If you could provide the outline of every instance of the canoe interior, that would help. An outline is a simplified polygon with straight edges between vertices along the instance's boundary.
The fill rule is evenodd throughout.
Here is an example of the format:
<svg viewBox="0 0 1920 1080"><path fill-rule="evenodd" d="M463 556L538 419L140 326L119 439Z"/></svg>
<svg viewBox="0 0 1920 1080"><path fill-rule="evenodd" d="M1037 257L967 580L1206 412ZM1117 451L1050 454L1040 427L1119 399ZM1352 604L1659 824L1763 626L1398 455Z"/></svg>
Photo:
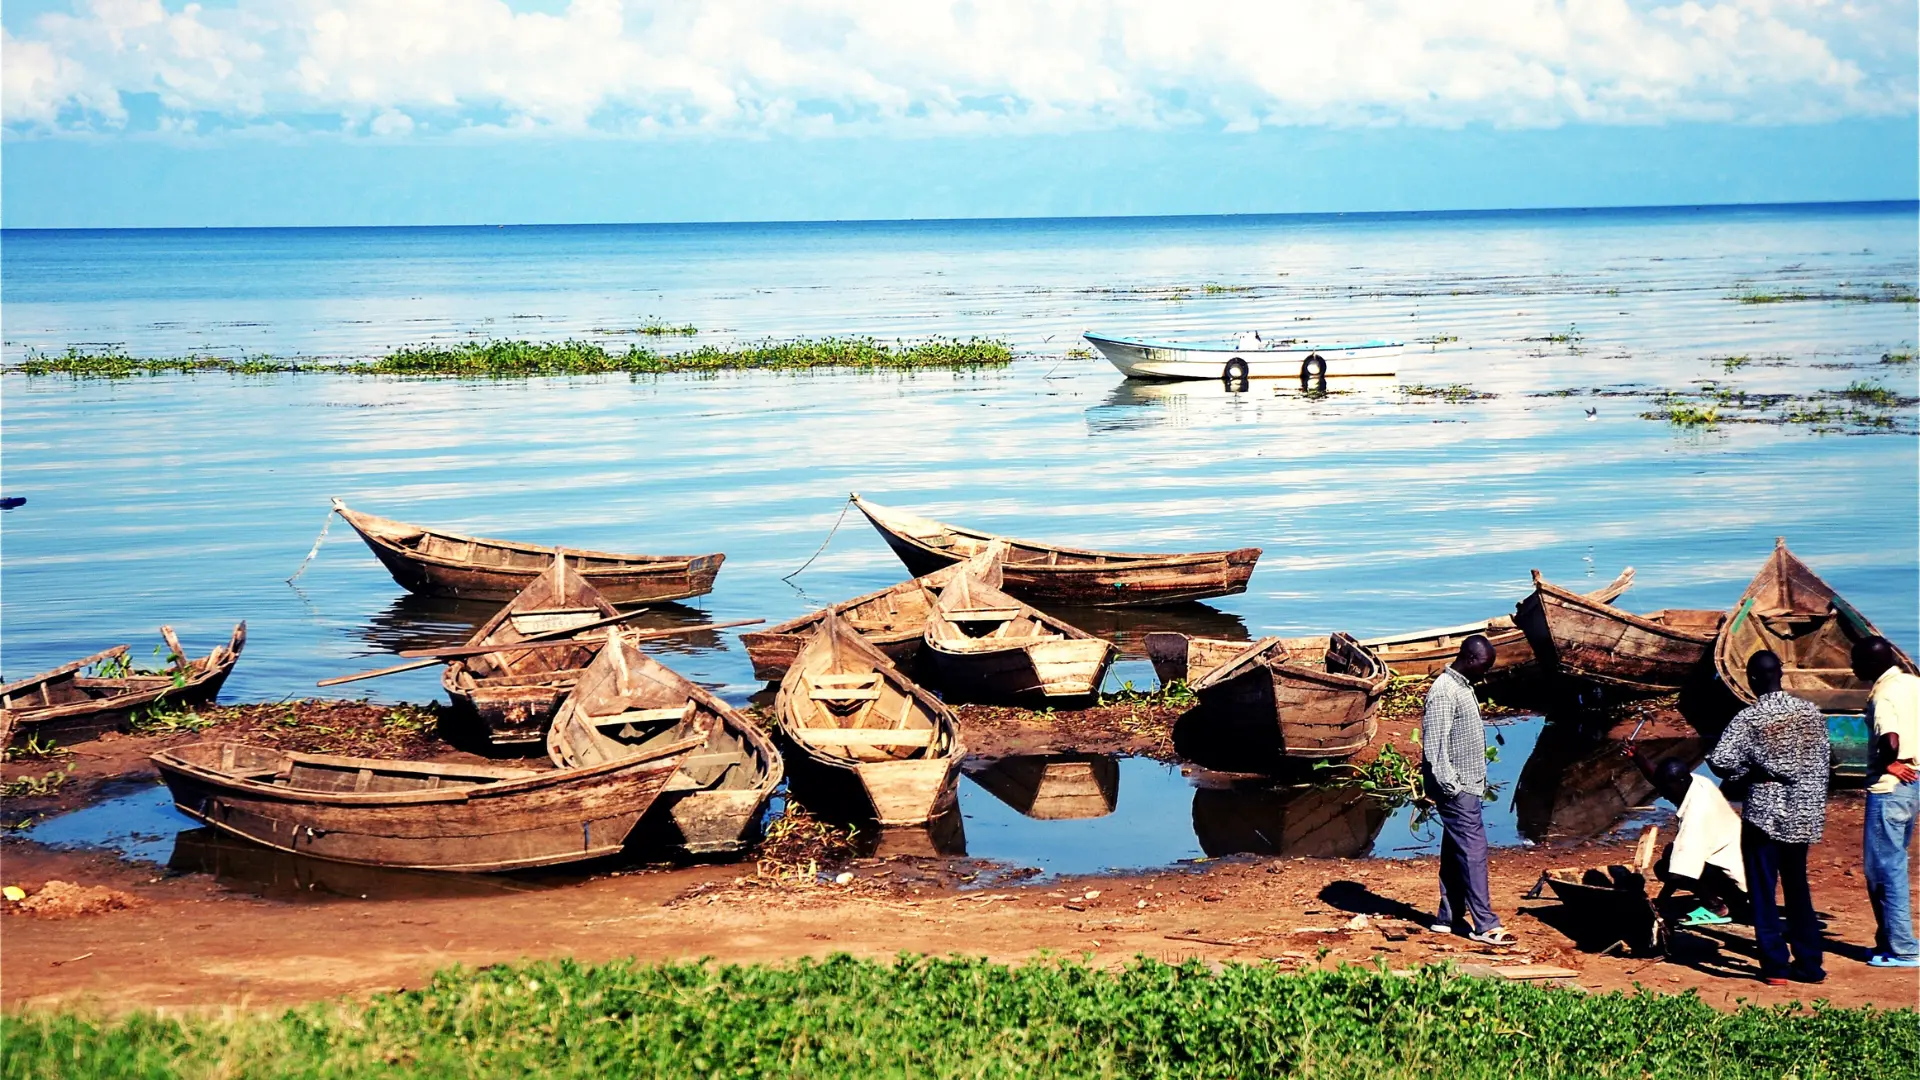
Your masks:
<svg viewBox="0 0 1920 1080"><path fill-rule="evenodd" d="M1099 640L1018 600L990 584L983 571L986 565L977 559L943 588L929 616L925 633L928 641L947 652L992 652L1042 642L1066 640ZM992 555L992 551L983 548L982 555Z"/></svg>
<svg viewBox="0 0 1920 1080"><path fill-rule="evenodd" d="M458 765L341 757L295 753L257 745L226 742L204 742L173 748L169 755L184 762L224 774L235 780L263 784L291 793L362 794L454 791L538 776L541 770L474 765Z"/></svg>
<svg viewBox="0 0 1920 1080"><path fill-rule="evenodd" d="M589 631L578 643L507 652L494 652L449 660L443 674L443 684L458 712L477 720L481 738L496 745L538 745L562 700L602 647L605 631ZM552 557L547 568L469 638L466 644L474 647L509 645L543 634L584 625L617 615L617 609L561 556Z"/></svg>
<svg viewBox="0 0 1920 1080"><path fill-rule="evenodd" d="M968 563L968 568L943 589L926 628L921 663L950 700L1009 701L1025 697L1082 698L1095 694L1117 651L1111 643L1038 611L983 581L978 571L983 560L991 560L1001 545L997 543Z"/></svg>
<svg viewBox="0 0 1920 1080"><path fill-rule="evenodd" d="M648 752L683 738L696 737L705 740L685 760L637 831L633 842L645 848L679 848L696 855L738 851L757 840L766 801L786 774L780 753L769 736L747 717L642 652L634 638L620 632L597 655L551 723L546 743L550 759L559 767L588 766Z"/></svg>
<svg viewBox="0 0 1920 1080"><path fill-rule="evenodd" d="M44 733L70 739L98 734L118 726L133 711L166 700L189 706L213 700L237 661L246 643L246 623L237 624L228 642L215 647L205 656L190 659L170 626L160 630L172 667L158 671L132 669L127 662L128 646L117 646L38 674L0 687L0 745L10 745L14 739Z"/></svg>
<svg viewBox="0 0 1920 1080"><path fill-rule="evenodd" d="M830 611L880 649L902 670L910 672L939 592L959 571L959 563L922 576L780 623L764 631L745 633L740 636L753 665L755 677L774 683L782 679L798 653ZM983 571L989 583L999 585L999 563Z"/></svg>
<svg viewBox="0 0 1920 1080"><path fill-rule="evenodd" d="M776 706L784 730L814 754L850 764L950 757L958 743L957 722L949 709L905 677L846 622L829 613L784 680Z"/></svg>
<svg viewBox="0 0 1920 1080"><path fill-rule="evenodd" d="M1188 553L1157 553L1121 552L1079 548L1011 538L949 524L871 502L854 495L853 502L884 537L906 540L919 547L946 556L945 561L969 558L980 553L997 540L1007 544L1005 562L1023 567L1103 567L1117 564L1197 561L1231 555L1248 557L1249 564L1261 554L1258 549Z"/></svg>
<svg viewBox="0 0 1920 1080"><path fill-rule="evenodd" d="M1265 638L1251 644L1189 639L1187 666L1192 688L1201 697L1201 713L1217 740L1242 747L1254 760L1271 752L1287 758L1331 758L1351 755L1373 741L1379 704L1392 675L1379 658L1346 633L1336 633L1325 637ZM1162 640L1158 647L1165 652L1171 643Z"/></svg>
<svg viewBox="0 0 1920 1080"><path fill-rule="evenodd" d="M1851 673L1852 643L1880 632L1801 560L1790 553L1783 539L1733 609L1713 651L1719 677L1743 703L1756 700L1745 674L1746 662L1759 650L1770 649L1780 657L1784 668L1783 689L1810 701L1828 714L1863 714L1871 687ZM1914 661L1896 646L1897 660L1905 671L1917 672Z"/></svg>

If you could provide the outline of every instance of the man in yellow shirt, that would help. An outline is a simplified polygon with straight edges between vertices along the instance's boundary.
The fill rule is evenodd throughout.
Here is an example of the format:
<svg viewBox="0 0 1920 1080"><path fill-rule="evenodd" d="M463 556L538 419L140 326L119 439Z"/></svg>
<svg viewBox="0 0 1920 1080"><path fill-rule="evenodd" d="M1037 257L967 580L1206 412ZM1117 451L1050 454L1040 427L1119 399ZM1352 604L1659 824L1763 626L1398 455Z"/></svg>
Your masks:
<svg viewBox="0 0 1920 1080"><path fill-rule="evenodd" d="M1863 841L1865 879L1877 924L1876 945L1868 963L1876 967L1920 968L1920 943L1916 943L1912 925L1908 857L1915 830L1916 811L1920 809L1920 772L1916 772L1916 757L1920 755L1920 678L1902 669L1899 653L1886 638L1876 636L1857 641L1851 652L1853 673L1872 685L1867 717L1872 739Z"/></svg>

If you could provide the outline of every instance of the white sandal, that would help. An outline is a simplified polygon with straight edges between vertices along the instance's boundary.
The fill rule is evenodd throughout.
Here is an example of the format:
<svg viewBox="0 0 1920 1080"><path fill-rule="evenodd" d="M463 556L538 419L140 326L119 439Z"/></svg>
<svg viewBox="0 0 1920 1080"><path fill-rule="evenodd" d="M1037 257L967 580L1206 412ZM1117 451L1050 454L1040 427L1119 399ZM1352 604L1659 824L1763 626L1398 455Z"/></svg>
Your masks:
<svg viewBox="0 0 1920 1080"><path fill-rule="evenodd" d="M1490 946L1507 947L1517 944L1517 938L1503 926L1497 926L1483 932L1479 931L1472 932L1466 935L1469 940Z"/></svg>

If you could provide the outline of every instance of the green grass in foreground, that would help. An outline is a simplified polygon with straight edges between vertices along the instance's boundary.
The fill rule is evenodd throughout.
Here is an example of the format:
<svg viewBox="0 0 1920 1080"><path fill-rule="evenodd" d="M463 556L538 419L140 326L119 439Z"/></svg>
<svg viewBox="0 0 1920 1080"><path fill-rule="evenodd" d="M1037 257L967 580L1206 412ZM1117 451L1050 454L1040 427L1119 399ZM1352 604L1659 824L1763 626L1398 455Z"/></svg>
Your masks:
<svg viewBox="0 0 1920 1080"><path fill-rule="evenodd" d="M68 1012L19 1011L0 1017L6 1077L211 1076L882 1076L1116 1077L1152 1076L1475 1077L1883 1077L1920 1057L1920 1027L1913 1012L1799 1006L1718 1011L1693 996L1590 994L1450 976L1431 968L1404 978L1362 967L1290 976L1267 967L1137 964L1116 973L1066 963L1007 968L975 959L903 959L891 965L839 957L785 967L543 963L439 974L422 990L232 1019L97 1018Z"/></svg>
<svg viewBox="0 0 1920 1080"><path fill-rule="evenodd" d="M888 344L871 338L825 338L726 348L709 345L678 353L662 353L637 345L618 353L596 343L570 340L561 342L493 341L407 347L369 362L307 362L261 357L234 359L214 357L143 359L115 350L88 352L72 348L61 354L33 354L9 370L31 375L63 374L78 377L111 378L181 373L269 374L323 372L375 375L451 376L488 378L600 374L649 374L735 370L801 370L832 367L871 370L962 369L1003 366L1013 359L1006 343L983 339L936 339Z"/></svg>

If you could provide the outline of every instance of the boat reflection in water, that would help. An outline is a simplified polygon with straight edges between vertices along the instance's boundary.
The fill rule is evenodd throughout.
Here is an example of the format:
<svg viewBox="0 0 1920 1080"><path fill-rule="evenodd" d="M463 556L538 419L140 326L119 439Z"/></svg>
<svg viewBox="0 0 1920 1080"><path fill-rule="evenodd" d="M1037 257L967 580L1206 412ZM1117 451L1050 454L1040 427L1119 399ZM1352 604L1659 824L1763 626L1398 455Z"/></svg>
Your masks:
<svg viewBox="0 0 1920 1080"><path fill-rule="evenodd" d="M862 855L870 857L961 857L967 854L963 817L957 804L951 806L922 826L880 827L871 822L862 823L856 835L856 845Z"/></svg>
<svg viewBox="0 0 1920 1080"><path fill-rule="evenodd" d="M1622 751L1622 742L1612 737L1598 737L1574 723L1546 723L1516 783L1513 800L1520 835L1536 843L1577 840L1600 836L1612 830L1635 809L1647 806L1655 797L1652 786ZM1679 760L1691 770L1700 764L1711 745L1691 729L1667 728L1637 739L1643 755L1655 764L1671 759Z"/></svg>
<svg viewBox="0 0 1920 1080"><path fill-rule="evenodd" d="M484 624L500 610L501 602L404 594L393 599L385 610L375 613L358 631L358 637L382 652L463 645ZM631 630L658 630L697 626L712 621L708 613L674 602L656 602L620 625ZM694 631L648 641L646 651L694 655L721 650L725 645L719 631Z"/></svg>
<svg viewBox="0 0 1920 1080"><path fill-rule="evenodd" d="M1117 759L1108 755L1076 753L1019 755L970 763L964 767L967 777L1020 814L1038 820L1066 820L1099 818L1112 813L1117 805L1120 771Z"/></svg>
<svg viewBox="0 0 1920 1080"><path fill-rule="evenodd" d="M174 873L210 875L227 888L275 899L351 899L398 900L484 897L531 891L584 880L587 875L579 867L563 872L504 874L441 873L383 868L317 859L264 846L207 827L179 831L167 864Z"/></svg>
<svg viewBox="0 0 1920 1080"><path fill-rule="evenodd" d="M1260 781L1235 781L1198 787L1193 796L1192 825L1203 851L1211 858L1237 854L1321 858L1358 858L1366 855L1392 811L1389 802L1355 787L1277 787Z"/></svg>

